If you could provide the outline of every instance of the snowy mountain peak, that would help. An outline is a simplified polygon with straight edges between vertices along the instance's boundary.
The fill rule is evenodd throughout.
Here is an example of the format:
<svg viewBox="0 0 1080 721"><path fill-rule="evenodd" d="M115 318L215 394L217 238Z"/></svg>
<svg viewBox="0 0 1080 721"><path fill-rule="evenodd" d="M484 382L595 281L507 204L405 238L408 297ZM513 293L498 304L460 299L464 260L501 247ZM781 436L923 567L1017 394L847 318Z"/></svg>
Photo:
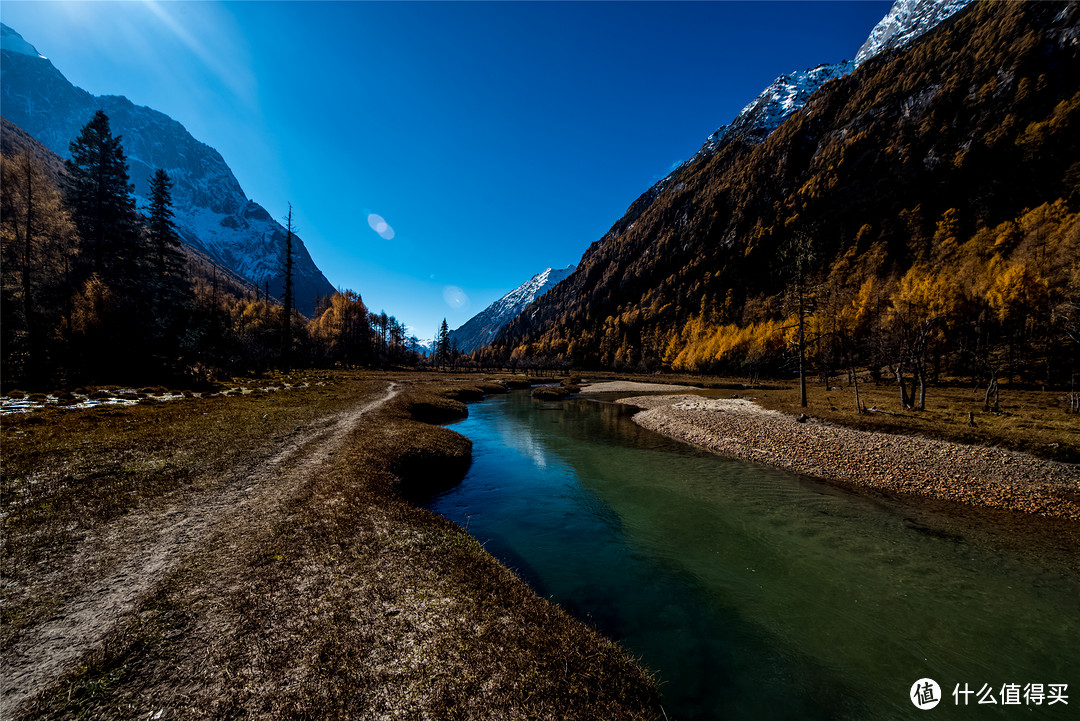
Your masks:
<svg viewBox="0 0 1080 721"><path fill-rule="evenodd" d="M721 126L708 137L697 153L670 172L636 199L622 218L605 237L616 236L633 227L635 222L687 165L715 154L729 142L737 138L750 143L761 143L789 117L802 108L813 94L826 82L852 73L861 62L883 50L902 47L970 4L971 0L895 0L890 12L876 25L858 52L855 62L847 61L819 65L813 68L779 76L758 96L743 108L729 124Z"/></svg>
<svg viewBox="0 0 1080 721"><path fill-rule="evenodd" d="M741 110L730 124L722 126L709 137L691 161L713 154L729 139L739 137L752 142L761 142L791 115L803 107L812 94L828 81L851 73L862 62L883 50L903 47L968 5L972 0L896 0L890 11L874 28L860 49L854 62L848 61L819 65L813 68L781 75L757 97Z"/></svg>
<svg viewBox="0 0 1080 721"><path fill-rule="evenodd" d="M44 58L40 53L17 32L5 24L0 23L0 49L16 53L33 57Z"/></svg>
<svg viewBox="0 0 1080 721"><path fill-rule="evenodd" d="M518 315L530 304L572 273L576 266L571 264L563 268L557 269L549 267L493 303L457 329L450 332L451 340L456 341L459 349L465 352L469 352L488 344L503 326Z"/></svg>
<svg viewBox="0 0 1080 721"><path fill-rule="evenodd" d="M166 170L172 180L175 219L181 239L239 275L279 297L284 287L281 275L285 230L262 206L247 198L229 166L216 150L194 138L180 122L160 112L133 103L124 96L95 96L71 83L13 29L3 25L3 78L0 84L0 104L6 118L62 158L70 157L69 144L98 109L108 114L113 133L121 137L138 208L147 206L149 179L158 168ZM304 313L314 312L317 298L335 292L298 238L295 242L294 295L297 309Z"/></svg>
<svg viewBox="0 0 1080 721"><path fill-rule="evenodd" d="M763 110L767 111L767 117L787 116L803 105L810 94L828 80L848 74L852 70L850 61L843 61L835 64L822 64L813 68L780 76L755 99L742 110L736 120Z"/></svg>
<svg viewBox="0 0 1080 721"><path fill-rule="evenodd" d="M969 4L972 0L896 0L889 12L874 28L856 55L855 64L858 65L873 56L887 49L902 48L918 37L958 12Z"/></svg>
<svg viewBox="0 0 1080 721"><path fill-rule="evenodd" d="M537 288L547 285L553 285L558 282L572 271L575 267L572 263L565 268L559 269L548 268L533 277L526 285L535 284Z"/></svg>
<svg viewBox="0 0 1080 721"><path fill-rule="evenodd" d="M813 68L781 75L750 103L746 105L729 125L722 126L709 137L695 158L714 152L728 138L737 134L761 142L788 117L802 107L813 93L826 82L854 71L854 64L847 60L837 63L819 65Z"/></svg>

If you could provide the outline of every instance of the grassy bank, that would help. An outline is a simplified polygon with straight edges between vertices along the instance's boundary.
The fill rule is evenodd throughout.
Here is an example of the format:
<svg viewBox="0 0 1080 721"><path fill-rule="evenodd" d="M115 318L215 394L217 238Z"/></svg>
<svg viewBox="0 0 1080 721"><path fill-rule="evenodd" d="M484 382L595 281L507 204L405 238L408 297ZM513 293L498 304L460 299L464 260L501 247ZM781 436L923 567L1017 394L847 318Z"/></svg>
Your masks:
<svg viewBox="0 0 1080 721"><path fill-rule="evenodd" d="M616 376L621 379L667 383L683 383L715 390L717 395L725 397L751 397L764 407L796 415L804 414L844 426L865 430L921 436L970 444L1002 447L1057 461L1080 463L1080 416L1066 413L1067 403L1062 392L1035 390L1002 385L998 411L984 410L984 389L953 385L928 388L926 411L901 410L898 390L894 384L859 383L859 393L862 406L887 412L856 413L854 387L843 383L833 383L828 391L823 384L811 381L808 385L808 408L800 408L797 380L767 380L753 386L745 385L745 379L672 374L668 375ZM969 426L969 411L976 425Z"/></svg>
<svg viewBox="0 0 1080 721"><path fill-rule="evenodd" d="M15 581L5 592L0 645L9 646L13 634L47 616L124 553L124 544L100 533L128 513L182 500L199 493L212 493L277 451L306 426L327 415L373 396L387 385L384 379L353 374L298 374L271 379L279 384L308 385L282 392L258 392L248 395L221 395L131 406L102 406L87 411L49 407L31 414L12 414L3 417L0 450L4 543L2 571L6 580ZM267 381L252 382L248 385L266 387Z"/></svg>
<svg viewBox="0 0 1080 721"><path fill-rule="evenodd" d="M102 642L22 709L23 718L114 717L213 718L246 716L264 718L655 718L660 714L656 689L644 671L618 647L527 588L459 528L405 500L453 482L466 468L471 444L458 434L430 423L461 416L465 402L499 388L478 386L478 379L417 374L339 373L311 378L308 386L274 394L184 400L112 411L53 411L4 422L4 574L13 604L5 598L4 641L17 642L125 556L115 542L127 521L225 488L330 414L379 398L393 379L402 391L356 423L339 445L270 505L239 505L139 603L106 632ZM274 473L289 474L292 456Z"/></svg>

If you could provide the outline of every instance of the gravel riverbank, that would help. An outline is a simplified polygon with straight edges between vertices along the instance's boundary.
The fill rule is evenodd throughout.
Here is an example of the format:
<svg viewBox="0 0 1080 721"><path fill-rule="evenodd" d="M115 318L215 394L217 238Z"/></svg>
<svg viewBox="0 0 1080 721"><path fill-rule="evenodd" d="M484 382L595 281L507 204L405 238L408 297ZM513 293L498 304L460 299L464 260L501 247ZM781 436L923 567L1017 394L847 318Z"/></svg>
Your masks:
<svg viewBox="0 0 1080 721"><path fill-rule="evenodd" d="M958 502L970 505L1022 511L1046 516L1080 520L1080 466L1049 461L1019 453L989 447L971 446L919 437L861 431L814 421L799 423L794 416L764 409L747 399L714 399L685 395L627 397L617 402L643 409L632 417L639 425L713 452L768 464L802 474L855 485Z"/></svg>
<svg viewBox="0 0 1080 721"><path fill-rule="evenodd" d="M580 394L589 394L619 392L663 392L701 390L695 386L627 381L605 381L582 384Z"/></svg>

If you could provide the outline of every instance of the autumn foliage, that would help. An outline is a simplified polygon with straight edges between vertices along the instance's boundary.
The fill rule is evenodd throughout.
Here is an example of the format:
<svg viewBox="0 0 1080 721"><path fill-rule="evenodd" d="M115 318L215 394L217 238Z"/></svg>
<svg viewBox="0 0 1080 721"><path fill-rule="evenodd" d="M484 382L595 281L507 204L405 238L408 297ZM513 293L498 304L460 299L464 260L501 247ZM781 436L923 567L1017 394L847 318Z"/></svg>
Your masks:
<svg viewBox="0 0 1080 721"><path fill-rule="evenodd" d="M72 145L73 159L65 164L6 120L3 127L4 152L0 161L0 202L2 349L5 386L50 387L91 382L139 382L158 378L193 385L221 374L264 371L282 364L340 366L416 363L420 359L402 324L391 316L369 312L358 293L346 290L320 300L311 321L180 242L172 219L170 178L160 169L154 176L149 207L137 212L119 139L111 134L107 117L99 111Z"/></svg>
<svg viewBox="0 0 1080 721"><path fill-rule="evenodd" d="M926 386L946 375L983 380L1009 377L1034 383L1068 385L1076 372L1077 343L1080 182L1080 48L1073 40L1080 25L1080 4L1074 3L978 3L902 52L890 51L867 61L852 74L829 82L763 142L736 136L712 154L705 153L639 198L607 234L588 249L575 272L507 326L494 345L479 353L490 362L535 359L595 368L790 375L797 371L796 330L802 309L808 367L823 378L854 372L901 384L904 406L920 406ZM808 239L804 264L794 263L789 249L799 238Z"/></svg>

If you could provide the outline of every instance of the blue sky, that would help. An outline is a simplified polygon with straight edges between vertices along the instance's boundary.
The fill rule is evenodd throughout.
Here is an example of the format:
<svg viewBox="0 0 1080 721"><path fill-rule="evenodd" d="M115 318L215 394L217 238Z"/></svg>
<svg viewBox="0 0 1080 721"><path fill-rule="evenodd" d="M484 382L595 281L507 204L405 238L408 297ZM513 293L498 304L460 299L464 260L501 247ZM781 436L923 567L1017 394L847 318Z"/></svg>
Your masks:
<svg viewBox="0 0 1080 721"><path fill-rule="evenodd" d="M299 234L332 285L358 290L372 310L386 310L429 339L444 316L456 328L495 299L547 267L577 263L583 251L615 222L635 198L677 163L693 154L712 131L729 120L779 74L852 57L891 2L500 3L338 2L3 2L0 17L45 55L73 83L95 94L119 94L168 114L222 154L247 194L280 218L291 201ZM381 235L367 221L375 213L391 227Z"/></svg>

